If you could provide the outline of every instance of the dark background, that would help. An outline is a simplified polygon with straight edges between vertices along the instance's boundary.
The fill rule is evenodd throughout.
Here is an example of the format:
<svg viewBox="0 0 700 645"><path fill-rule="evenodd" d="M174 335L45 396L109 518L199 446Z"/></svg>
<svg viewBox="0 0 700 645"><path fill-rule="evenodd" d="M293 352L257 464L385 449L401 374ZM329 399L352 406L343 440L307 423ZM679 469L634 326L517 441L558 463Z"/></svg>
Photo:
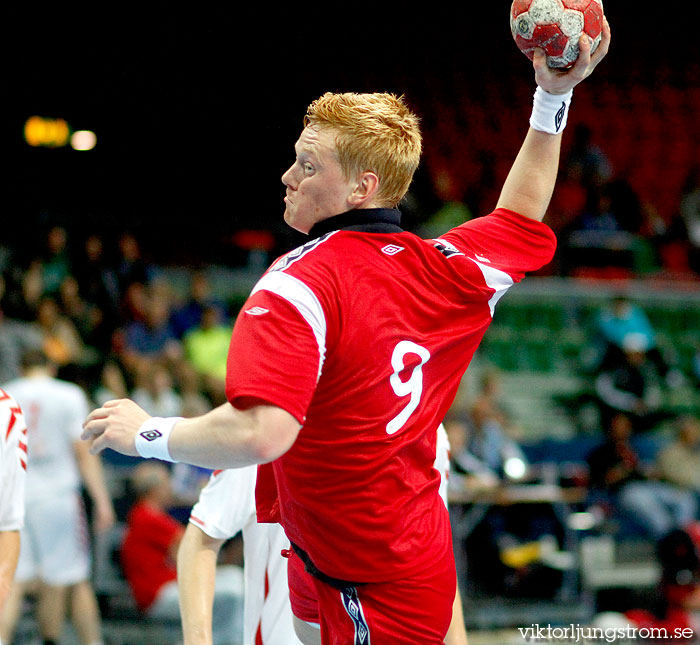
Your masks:
<svg viewBox="0 0 700 645"><path fill-rule="evenodd" d="M279 9L266 3L244 11L217 3L180 4L153 2L129 5L35 5L6 13L2 31L4 40L2 146L5 156L2 206L6 243L32 245L41 229L57 221L76 231L110 233L126 229L136 230L158 260L182 261L211 254L211 261L225 261L226 246L220 243L242 227L269 228L284 238L281 174L293 160L293 147L306 105L326 90L372 90L405 93L421 116L440 109L430 90L440 84L443 99L449 85L470 84L476 92L532 74L529 61L516 50L508 26L509 1L495 0L436 8L395 6L392 11L362 4L323 6L300 4L297 9ZM696 3L671 2L645 4L608 0L605 7L614 31L613 49L591 83L646 83L700 61L696 34L700 15ZM99 141L94 151L30 148L21 137L24 121L31 115L65 118L73 129L94 129ZM427 186L419 171L417 186Z"/></svg>

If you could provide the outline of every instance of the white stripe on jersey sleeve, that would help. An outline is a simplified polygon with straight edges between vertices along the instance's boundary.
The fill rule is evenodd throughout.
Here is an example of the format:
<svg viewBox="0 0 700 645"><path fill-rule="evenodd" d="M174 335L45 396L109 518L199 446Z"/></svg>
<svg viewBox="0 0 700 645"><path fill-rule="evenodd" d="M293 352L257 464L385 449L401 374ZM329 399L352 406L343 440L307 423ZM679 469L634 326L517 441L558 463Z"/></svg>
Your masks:
<svg viewBox="0 0 700 645"><path fill-rule="evenodd" d="M200 528L206 534L216 539L229 539L241 531L250 523L256 521L255 490L257 475L257 464L249 467L228 469L213 473L207 484L200 492L199 499L192 509L189 521Z"/></svg>
<svg viewBox="0 0 700 645"><path fill-rule="evenodd" d="M513 279L507 273L471 258L470 259L477 265L482 272L487 286L495 290L494 295L490 298L489 303L491 317L493 317L496 304L506 292L514 283Z"/></svg>
<svg viewBox="0 0 700 645"><path fill-rule="evenodd" d="M283 298L295 307L310 326L313 332L319 347L319 362L318 377L320 377L325 358L326 346L326 334L327 326L324 312L319 300L311 289L299 279L279 271L272 271L263 276L252 290L251 295L261 290L269 291Z"/></svg>

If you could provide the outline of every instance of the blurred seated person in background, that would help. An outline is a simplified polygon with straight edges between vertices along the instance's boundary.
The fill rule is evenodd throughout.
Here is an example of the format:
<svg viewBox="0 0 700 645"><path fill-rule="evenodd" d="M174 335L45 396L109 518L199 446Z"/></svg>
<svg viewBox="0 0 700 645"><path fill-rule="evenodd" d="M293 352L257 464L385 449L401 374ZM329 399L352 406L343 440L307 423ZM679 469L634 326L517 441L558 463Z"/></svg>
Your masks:
<svg viewBox="0 0 700 645"><path fill-rule="evenodd" d="M696 495L700 494L700 421L695 417L689 415L682 417L676 421L676 436L674 440L660 451L657 460L657 465L660 475L663 479L676 485L681 488L693 491Z"/></svg>
<svg viewBox="0 0 700 645"><path fill-rule="evenodd" d="M522 430L514 419L514 415L503 400L502 393L502 372L493 366L485 369L479 377L479 390L474 398L473 406L479 408L482 415L486 415L495 423L499 424L511 439L515 440L522 434Z"/></svg>
<svg viewBox="0 0 700 645"><path fill-rule="evenodd" d="M124 293L132 284L137 283L145 285L149 284L152 277L152 268L149 263L144 257L138 240L132 233L126 232L121 234L118 240L117 257L115 265L115 271L119 286L120 292Z"/></svg>
<svg viewBox="0 0 700 645"><path fill-rule="evenodd" d="M124 374L119 364L115 360L107 359L102 367L99 383L95 383L91 393L91 397L94 402L101 405L110 400L121 398L128 395L128 388Z"/></svg>
<svg viewBox="0 0 700 645"><path fill-rule="evenodd" d="M452 473L464 476L464 482L469 488L478 489L494 487L507 480L520 480L527 474L528 461L518 443L509 436L497 418L491 414L491 409L486 401L475 402L468 414L461 415L452 411L443 421L451 446L450 457Z"/></svg>
<svg viewBox="0 0 700 645"><path fill-rule="evenodd" d="M73 274L79 285L82 297L91 304L96 306L104 313L107 320L114 320L119 313L122 295L116 273L105 252L103 240L99 234L90 234L85 239L83 244L82 253L75 262Z"/></svg>
<svg viewBox="0 0 700 645"><path fill-rule="evenodd" d="M46 236L45 247L39 256L31 261L23 277L23 290L25 298L28 304L33 307L37 306L42 296L57 296L61 282L71 274L72 264L69 258L67 249L68 245L68 235L66 229L61 226L52 226Z"/></svg>
<svg viewBox="0 0 700 645"><path fill-rule="evenodd" d="M466 487L472 490L497 487L500 481L499 477L470 453L467 448L467 440L470 432L469 425L464 416L452 411L444 418L444 425L450 445L450 477L448 481L449 486Z"/></svg>
<svg viewBox="0 0 700 645"><path fill-rule="evenodd" d="M625 345L625 340L631 334L638 334L640 345L646 347L645 351L648 358L653 364L661 377L669 379L669 384L679 383L680 375L677 370L671 370L657 344L656 333L645 312L641 307L622 295L618 295L612 299L609 306L601 309L596 318L596 329L600 334L603 345L600 349L600 362L611 361L624 361Z"/></svg>
<svg viewBox="0 0 700 645"><path fill-rule="evenodd" d="M131 480L136 500L127 517L127 528L121 550L121 557L124 573L139 609L151 618L179 621L180 615L176 565L179 546L184 533L184 527L169 514L169 508L173 500L169 468L159 461L149 460L136 465ZM232 585L231 589L221 586L217 588L217 599L215 607L221 607L222 616L229 616L231 628L240 622L239 612L242 606L241 585Z"/></svg>
<svg viewBox="0 0 700 645"><path fill-rule="evenodd" d="M470 425L470 430L467 441L467 451L476 459L500 479L507 479L520 480L526 475L528 466L527 459L518 443L509 434L502 415L494 413L493 407L487 399L478 399L472 407L469 415Z"/></svg>
<svg viewBox="0 0 700 645"><path fill-rule="evenodd" d="M220 308L210 305L203 309L200 322L186 333L183 340L185 359L194 369L199 376L204 390L209 396L215 405L219 405L226 401L225 386L227 359L230 342L232 327L223 321Z"/></svg>
<svg viewBox="0 0 700 645"><path fill-rule="evenodd" d="M622 352L619 358L609 355L599 368L594 382L594 386L601 414L601 424L607 428L616 414L623 413L631 419L635 431L642 432L654 429L660 422L668 418L668 414L663 411L662 404L663 382L654 363L647 357L648 343L645 335L638 333L627 333L622 342Z"/></svg>
<svg viewBox="0 0 700 645"><path fill-rule="evenodd" d="M179 394L174 387L173 378L168 367L159 362L143 361L137 365L135 377L135 386L132 392L132 399L151 415L159 417L182 416L183 401Z"/></svg>
<svg viewBox="0 0 700 645"><path fill-rule="evenodd" d="M226 308L223 302L212 296L209 280L203 271L197 271L192 274L189 293L185 302L180 306L175 308L171 316L171 323L176 337L182 339L186 333L200 325L205 310L213 307L217 309L222 323L226 318Z"/></svg>
<svg viewBox="0 0 700 645"><path fill-rule="evenodd" d="M6 300L6 284L5 277L0 275L0 383L5 383L20 376L21 372L21 362L23 353L31 348L37 349L41 347L43 341L41 331L31 323L9 317L4 311L2 306Z"/></svg>
<svg viewBox="0 0 700 645"><path fill-rule="evenodd" d="M176 364L181 360L182 354L181 344L176 337L170 324L170 303L162 298L156 297L148 290L145 295L143 315L143 320L137 319L127 324L123 331L123 346L122 359L128 371L135 373L138 363L145 359L149 361L160 361L170 364Z"/></svg>
<svg viewBox="0 0 700 645"><path fill-rule="evenodd" d="M43 350L60 371L72 370L65 375L75 376L75 368L85 366L95 362L96 358L95 352L85 345L73 322L61 312L57 302L53 297L45 296L39 302L36 314L36 325L43 338Z"/></svg>
<svg viewBox="0 0 700 645"><path fill-rule="evenodd" d="M669 483L656 478L644 471L636 451L630 440L633 430L632 422L629 416L619 413L612 417L607 428L604 442L590 453L587 458L592 498L611 505L616 517L624 522L626 526L635 528L650 538L658 540L674 529L685 527L695 520L697 511L697 502L692 494Z"/></svg>
<svg viewBox="0 0 700 645"><path fill-rule="evenodd" d="M58 303L63 314L72 322L82 341L93 353L97 350L101 353L109 352L111 340L111 323L106 322L103 310L99 306L88 301L82 296L77 278L69 276L61 283Z"/></svg>
<svg viewBox="0 0 700 645"><path fill-rule="evenodd" d="M124 573L138 607L148 616L177 618L176 554L185 528L169 515L168 508L172 499L169 469L158 461L144 461L134 468L130 483L137 500L127 515L127 529L121 549L121 560Z"/></svg>

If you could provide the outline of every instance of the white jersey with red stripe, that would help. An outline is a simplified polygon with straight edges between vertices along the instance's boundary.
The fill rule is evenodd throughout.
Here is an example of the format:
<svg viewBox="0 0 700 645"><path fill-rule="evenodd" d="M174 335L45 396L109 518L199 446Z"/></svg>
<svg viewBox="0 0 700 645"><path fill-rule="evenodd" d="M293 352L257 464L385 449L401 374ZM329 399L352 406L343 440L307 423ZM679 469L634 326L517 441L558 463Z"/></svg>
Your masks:
<svg viewBox="0 0 700 645"><path fill-rule="evenodd" d="M0 531L17 531L23 527L25 514L25 484L27 464L27 431L25 421L20 407L12 396L0 388Z"/></svg>
<svg viewBox="0 0 700 645"><path fill-rule="evenodd" d="M244 620L244 645L301 645L294 632L287 582L287 561L281 554L282 549L289 549L289 543L280 524L258 524L256 520L255 497L256 465L245 468L215 471L201 493L197 504L193 507L189 521L213 538L225 540L242 531L244 551L245 599Z"/></svg>
<svg viewBox="0 0 700 645"><path fill-rule="evenodd" d="M510 286L552 259L556 238L547 226L504 209L476 218L434 240L424 240L406 231L362 225L369 218L397 212L377 210L371 213L355 212L324 220L314 227L311 241L277 261L259 281L237 319L232 338L227 377L227 395L233 406L244 408L263 402L285 409L303 425L292 448L273 463L280 521L291 541L302 549L320 572L344 581L377 582L402 578L427 569L438 559L452 557L449 517L438 495L441 477L435 467L437 428L453 401L465 370L491 321L496 303ZM266 513L260 504L259 519Z"/></svg>
<svg viewBox="0 0 700 645"><path fill-rule="evenodd" d="M23 410L28 429L28 474L26 480L26 499L28 504L35 500L45 500L79 490L81 481L76 459L74 445L80 438L82 431L82 423L88 414L89 406L85 393L78 385L47 376L41 375L20 378L10 382L4 386L15 398Z"/></svg>

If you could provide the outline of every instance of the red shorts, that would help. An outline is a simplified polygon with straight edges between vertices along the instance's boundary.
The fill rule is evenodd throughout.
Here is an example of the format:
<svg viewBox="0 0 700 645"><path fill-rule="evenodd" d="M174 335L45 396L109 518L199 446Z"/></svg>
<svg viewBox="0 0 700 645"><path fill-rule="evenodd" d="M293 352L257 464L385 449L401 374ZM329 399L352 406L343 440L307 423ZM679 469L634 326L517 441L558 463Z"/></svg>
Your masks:
<svg viewBox="0 0 700 645"><path fill-rule="evenodd" d="M324 645L417 645L443 645L452 617L452 611L456 590L456 572L453 557L445 557L428 570L413 576L395 581L363 584L341 591L313 577L321 616L321 637Z"/></svg>
<svg viewBox="0 0 700 645"><path fill-rule="evenodd" d="M292 612L297 618L308 623L320 624L318 604L314 579L305 569L304 563L294 551L291 549L283 553L288 559L288 579L289 593Z"/></svg>

